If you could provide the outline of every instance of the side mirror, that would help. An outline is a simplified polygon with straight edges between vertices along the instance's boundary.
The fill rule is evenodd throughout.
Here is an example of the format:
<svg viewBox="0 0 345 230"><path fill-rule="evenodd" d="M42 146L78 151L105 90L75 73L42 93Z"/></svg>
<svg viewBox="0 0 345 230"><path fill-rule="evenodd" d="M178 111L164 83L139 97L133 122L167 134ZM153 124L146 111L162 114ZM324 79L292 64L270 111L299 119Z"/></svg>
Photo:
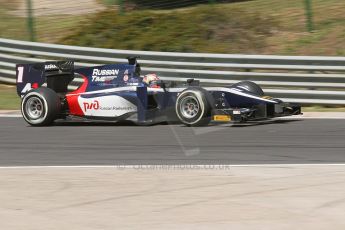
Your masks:
<svg viewBox="0 0 345 230"><path fill-rule="evenodd" d="M187 82L188 86L199 86L200 85L200 81L199 80L195 80L194 78L190 79L187 79Z"/></svg>

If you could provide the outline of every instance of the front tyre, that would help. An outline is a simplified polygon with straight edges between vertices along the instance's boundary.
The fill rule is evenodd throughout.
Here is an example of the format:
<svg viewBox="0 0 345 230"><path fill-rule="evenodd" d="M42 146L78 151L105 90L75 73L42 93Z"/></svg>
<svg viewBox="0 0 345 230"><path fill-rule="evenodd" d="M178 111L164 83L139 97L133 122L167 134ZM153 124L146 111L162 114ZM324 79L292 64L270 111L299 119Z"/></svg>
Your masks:
<svg viewBox="0 0 345 230"><path fill-rule="evenodd" d="M46 126L51 124L55 120L61 109L61 104L60 99L56 93L52 90L48 88L38 88L28 92L22 99L21 108L22 115L26 122L33 126Z"/></svg>
<svg viewBox="0 0 345 230"><path fill-rule="evenodd" d="M184 124L188 126L202 126L206 125L210 122L211 118L211 113L210 96L207 91L200 88L190 88L181 92L177 98L176 103L176 108L175 106L176 113L180 121Z"/></svg>
<svg viewBox="0 0 345 230"><path fill-rule="evenodd" d="M252 94L260 97L264 96L264 93L261 87L254 82L250 81L242 81L237 83L236 83L232 85L231 84L231 88L241 88L239 89L244 90Z"/></svg>

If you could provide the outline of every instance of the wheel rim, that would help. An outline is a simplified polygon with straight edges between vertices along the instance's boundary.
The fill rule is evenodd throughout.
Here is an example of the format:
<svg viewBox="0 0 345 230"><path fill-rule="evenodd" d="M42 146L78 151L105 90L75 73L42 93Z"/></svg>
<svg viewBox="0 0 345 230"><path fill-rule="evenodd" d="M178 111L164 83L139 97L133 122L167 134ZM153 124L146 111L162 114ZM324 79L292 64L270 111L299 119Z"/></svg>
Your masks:
<svg viewBox="0 0 345 230"><path fill-rule="evenodd" d="M27 114L30 119L34 120L39 119L42 115L44 111L44 107L42 102L40 98L35 96L33 96L28 99L25 105L25 109Z"/></svg>
<svg viewBox="0 0 345 230"><path fill-rule="evenodd" d="M200 109L199 103L197 99L193 96L188 96L184 98L183 98L180 105L180 110L183 116L186 118L190 119L196 117Z"/></svg>

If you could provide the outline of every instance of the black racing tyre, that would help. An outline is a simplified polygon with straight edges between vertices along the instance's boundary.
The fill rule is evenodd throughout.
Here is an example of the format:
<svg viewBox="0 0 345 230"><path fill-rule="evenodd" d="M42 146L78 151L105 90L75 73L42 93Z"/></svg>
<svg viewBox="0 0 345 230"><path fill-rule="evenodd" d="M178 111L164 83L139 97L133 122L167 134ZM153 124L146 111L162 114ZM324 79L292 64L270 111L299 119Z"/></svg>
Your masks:
<svg viewBox="0 0 345 230"><path fill-rule="evenodd" d="M264 93L261 87L255 83L251 81L243 81L236 83L232 85L231 84L231 88L238 88L243 89L250 93L260 97L264 96Z"/></svg>
<svg viewBox="0 0 345 230"><path fill-rule="evenodd" d="M21 107L21 111L24 118L26 122L33 126L47 126L51 124L55 120L61 109L61 104L59 96L52 89L46 88L39 88L31 90L25 94L22 100Z"/></svg>
<svg viewBox="0 0 345 230"><path fill-rule="evenodd" d="M183 91L178 95L175 108L177 116L182 123L188 126L202 126L206 125L210 122L211 118L212 106L212 98L210 94L205 90L199 87L192 87Z"/></svg>

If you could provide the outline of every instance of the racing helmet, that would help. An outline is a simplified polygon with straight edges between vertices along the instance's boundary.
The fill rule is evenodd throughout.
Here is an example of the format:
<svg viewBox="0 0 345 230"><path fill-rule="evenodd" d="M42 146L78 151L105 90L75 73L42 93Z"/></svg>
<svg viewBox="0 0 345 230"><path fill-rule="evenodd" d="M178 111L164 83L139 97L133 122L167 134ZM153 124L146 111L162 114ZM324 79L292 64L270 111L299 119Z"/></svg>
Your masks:
<svg viewBox="0 0 345 230"><path fill-rule="evenodd" d="M144 76L143 81L148 87L155 88L159 88L161 87L157 85L157 81L160 80L158 76L156 74L152 73L153 74L148 74Z"/></svg>

